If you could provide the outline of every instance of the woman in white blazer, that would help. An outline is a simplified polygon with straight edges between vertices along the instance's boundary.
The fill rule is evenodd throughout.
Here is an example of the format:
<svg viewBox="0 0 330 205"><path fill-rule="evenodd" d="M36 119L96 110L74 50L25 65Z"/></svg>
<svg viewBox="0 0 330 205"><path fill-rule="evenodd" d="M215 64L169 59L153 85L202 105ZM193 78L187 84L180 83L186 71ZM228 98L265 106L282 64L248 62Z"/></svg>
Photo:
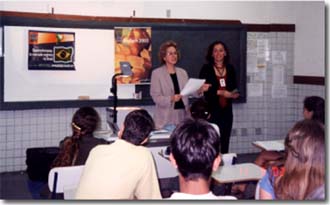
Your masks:
<svg viewBox="0 0 330 205"><path fill-rule="evenodd" d="M176 43L173 41L165 41L160 47L159 52L159 56L162 66L159 67L153 70L151 77L151 81L150 94L152 98L156 105L156 108L154 114L154 119L156 128L163 128L165 125L170 124L176 125L184 119L187 115L189 108L188 96L184 96L180 95L180 92L188 81L188 76L187 72L183 69L175 66L179 58L179 54L178 52ZM207 85L203 85L200 91L206 91L209 86Z"/></svg>

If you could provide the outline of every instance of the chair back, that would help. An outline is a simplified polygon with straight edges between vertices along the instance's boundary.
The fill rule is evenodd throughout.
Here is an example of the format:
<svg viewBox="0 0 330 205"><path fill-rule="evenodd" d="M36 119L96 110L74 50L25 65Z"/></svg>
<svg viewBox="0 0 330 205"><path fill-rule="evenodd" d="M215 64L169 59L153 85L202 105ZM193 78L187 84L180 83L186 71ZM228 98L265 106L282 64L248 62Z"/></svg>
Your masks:
<svg viewBox="0 0 330 205"><path fill-rule="evenodd" d="M260 200L260 180L259 180L256 185L255 196L255 200Z"/></svg>
<svg viewBox="0 0 330 205"><path fill-rule="evenodd" d="M68 199L66 196L66 192L71 193L69 197L69 198L73 198L74 196L75 189L76 189L79 183L84 167L84 165L83 165L78 166L57 167L50 169L50 171L48 177L48 185L49 189L52 193L53 199L56 193L64 193L64 199Z"/></svg>

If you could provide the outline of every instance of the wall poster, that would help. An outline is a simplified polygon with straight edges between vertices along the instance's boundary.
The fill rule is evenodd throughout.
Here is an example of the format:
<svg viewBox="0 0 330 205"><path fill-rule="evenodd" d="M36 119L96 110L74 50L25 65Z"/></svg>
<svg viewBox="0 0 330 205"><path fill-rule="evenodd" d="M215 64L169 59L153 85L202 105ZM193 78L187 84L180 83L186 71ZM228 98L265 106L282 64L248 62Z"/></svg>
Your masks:
<svg viewBox="0 0 330 205"><path fill-rule="evenodd" d="M41 31L29 30L28 35L29 42L28 61L28 69L31 70L75 70L74 62L75 48L75 33L71 32L53 32Z"/></svg>
<svg viewBox="0 0 330 205"><path fill-rule="evenodd" d="M117 79L118 84L132 84L148 82L150 81L149 77L151 70L152 66L151 61L151 27L115 27L115 67L115 73L120 73L120 62L125 61L129 62L132 68L133 75L128 77L119 76Z"/></svg>

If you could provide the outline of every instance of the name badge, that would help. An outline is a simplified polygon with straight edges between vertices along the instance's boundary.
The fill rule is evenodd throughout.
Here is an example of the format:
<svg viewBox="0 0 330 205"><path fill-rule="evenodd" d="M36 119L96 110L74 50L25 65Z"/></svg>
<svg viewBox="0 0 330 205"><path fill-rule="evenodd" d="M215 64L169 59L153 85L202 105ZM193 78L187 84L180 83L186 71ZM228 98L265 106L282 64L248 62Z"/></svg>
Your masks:
<svg viewBox="0 0 330 205"><path fill-rule="evenodd" d="M219 82L220 82L220 87L226 87L226 83L224 78L221 78Z"/></svg>

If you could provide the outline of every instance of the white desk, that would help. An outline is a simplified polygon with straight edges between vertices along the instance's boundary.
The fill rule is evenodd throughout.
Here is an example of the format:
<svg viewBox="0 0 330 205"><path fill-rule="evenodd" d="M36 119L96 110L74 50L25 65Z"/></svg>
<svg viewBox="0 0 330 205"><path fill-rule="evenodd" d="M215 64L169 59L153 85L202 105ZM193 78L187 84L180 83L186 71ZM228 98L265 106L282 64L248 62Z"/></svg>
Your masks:
<svg viewBox="0 0 330 205"><path fill-rule="evenodd" d="M158 174L158 178L167 178L174 177L178 176L178 173L176 169L171 163L168 159L166 159L158 154L162 151L160 150L165 150L167 146L163 146L161 147L150 147L148 148L151 152L153 155L155 161L157 174Z"/></svg>
<svg viewBox="0 0 330 205"><path fill-rule="evenodd" d="M213 172L212 176L217 182L222 183L228 183L239 182L248 181L259 180L263 177L265 173L265 169L262 168L253 163L241 163L243 164L228 165L224 166L220 166L218 170L214 172Z"/></svg>
<svg viewBox="0 0 330 205"><path fill-rule="evenodd" d="M276 140L262 141L258 141L252 142L253 145L261 149L268 151L283 151L285 148L284 143L284 139L280 140Z"/></svg>

